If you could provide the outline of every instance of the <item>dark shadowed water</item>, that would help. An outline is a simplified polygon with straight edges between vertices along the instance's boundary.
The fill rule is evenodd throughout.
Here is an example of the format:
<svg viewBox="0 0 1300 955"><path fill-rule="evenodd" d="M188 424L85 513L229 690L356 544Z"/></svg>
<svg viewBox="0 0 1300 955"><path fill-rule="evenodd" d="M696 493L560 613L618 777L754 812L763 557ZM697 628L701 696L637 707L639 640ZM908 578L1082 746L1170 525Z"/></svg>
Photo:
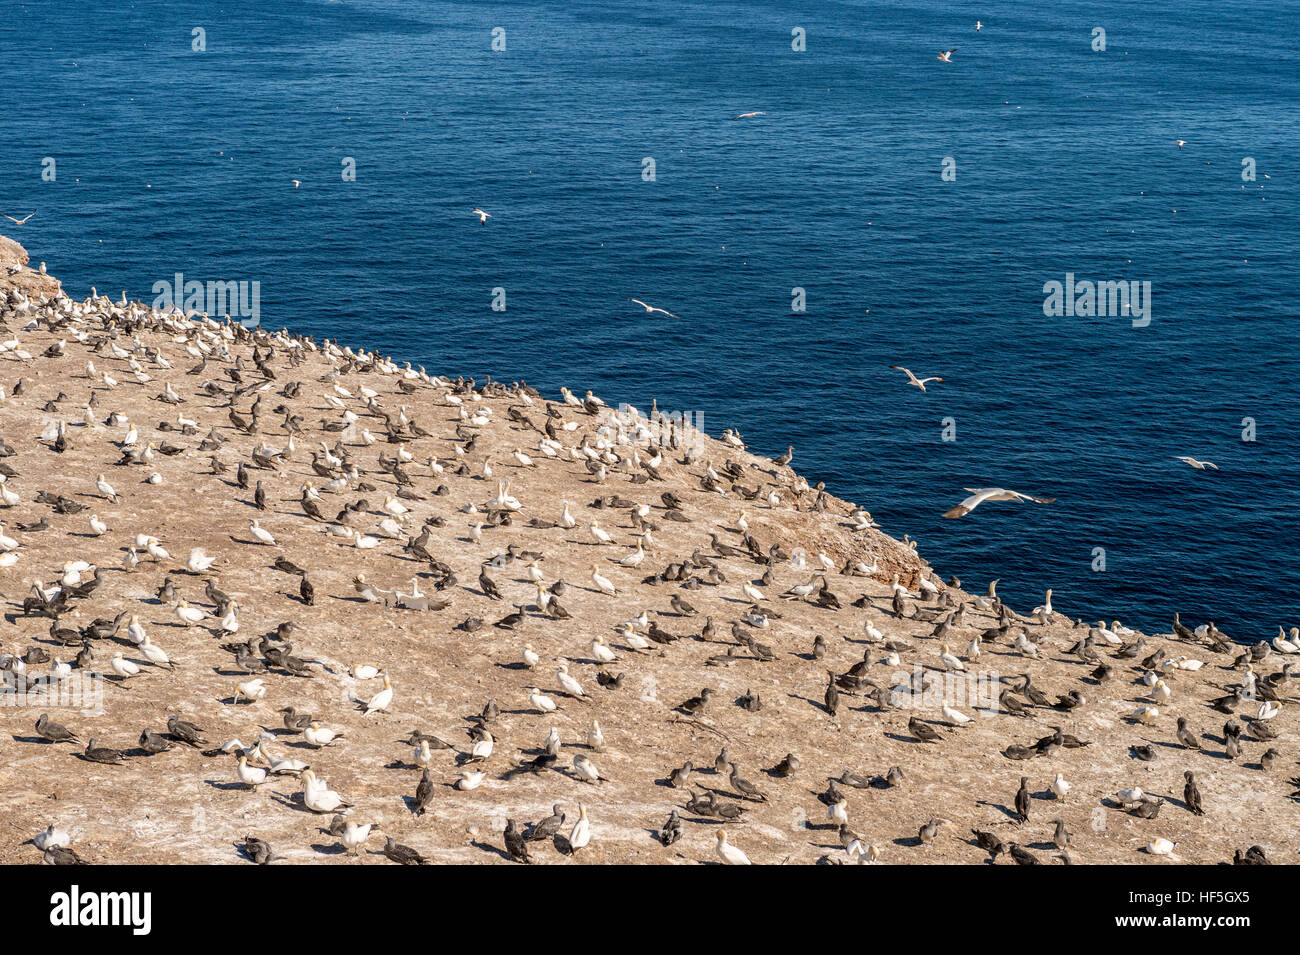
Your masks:
<svg viewBox="0 0 1300 955"><path fill-rule="evenodd" d="M911 534L938 569L980 589L994 575L1014 606L1033 606L1050 585L1062 611L1166 628L1174 609L1248 639L1300 617L1300 568L1292 541L1297 512L1297 173L1299 12L1294 4L997 2L956 15L951 4L818 2L794 14L775 2L502 3L399 0L82 3L6 3L0 22L0 213L38 213L25 227L0 221L75 292L127 290L141 299L179 270L189 279L260 282L261 322L373 347L445 374L523 378L553 396L562 384L640 406L701 412L710 433L736 426L756 450L776 454L793 442L800 471L869 509L890 534ZM1045 317L1043 285L1070 272L1082 279L1151 282L1150 325L1136 329L1129 317ZM989 504L959 522L939 516L972 486L1002 485L1059 499L1052 506ZM923 395L886 367L897 362L946 380ZM1217 462L1221 472L1198 472L1172 459L1186 453ZM683 317L648 316L626 298L639 297ZM806 312L791 311L793 288L806 290ZM490 309L495 287L506 289L506 312ZM41 180L43 158L56 159L56 181ZM806 51L791 50L793 28L805 29ZM505 28L506 50L492 51L493 28ZM191 50L193 28L205 30L206 51ZM469 212L477 204L494 215L485 228ZM1106 29L1106 51L1091 49L1096 26ZM945 156L956 160L956 180L940 177ZM1255 160L1257 179L1243 181L1243 158ZM943 418L955 422L956 441L942 441ZM344 159L355 159L356 181L343 181ZM1241 440L1248 417L1258 440Z"/></svg>

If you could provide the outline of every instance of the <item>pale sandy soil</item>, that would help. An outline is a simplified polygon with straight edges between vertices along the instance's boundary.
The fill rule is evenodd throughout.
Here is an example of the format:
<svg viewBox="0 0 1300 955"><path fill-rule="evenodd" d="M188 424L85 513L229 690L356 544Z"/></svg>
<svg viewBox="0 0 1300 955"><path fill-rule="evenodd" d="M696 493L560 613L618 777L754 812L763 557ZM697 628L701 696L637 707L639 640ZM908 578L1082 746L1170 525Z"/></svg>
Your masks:
<svg viewBox="0 0 1300 955"><path fill-rule="evenodd" d="M815 491L794 492L792 470L709 439L698 464L666 451L661 480L637 485L616 468L602 485L566 453L546 459L534 431L507 416L513 405L541 426L546 400L464 395L459 407L426 380L402 395L392 374L352 371L324 380L345 363L314 351L296 368L277 345L269 383L253 367L250 342L229 342L246 386L267 385L257 437L232 427L227 397L204 394L206 380L230 385L230 362L211 357L202 373L174 331L115 332L151 380L141 384L106 345L101 311L57 329L24 327L36 313L0 308L0 338L21 343L0 356L0 436L15 448L7 486L23 499L0 513L4 532L21 541L18 564L0 571L7 616L0 649L13 654L41 645L67 661L77 652L49 639L50 618L21 614L34 578L49 584L74 557L105 569L102 585L61 617L64 628L132 613L178 665L170 671L148 665L125 635L94 641L94 669L106 669L114 651L143 663L143 675L106 689L102 714L51 710L80 735L129 752L120 767L84 761L76 745L35 740L36 705L0 707L0 862L40 861L27 838L52 820L73 831L74 847L91 862L242 862L236 843L253 832L291 863L388 864L376 835L359 857L344 856L324 817L305 810L295 777L277 777L255 792L236 782L234 756L207 757L184 745L150 758L133 749L144 727L163 732L169 712L202 725L211 744L280 731L275 753L304 759L367 820L438 862L500 863L504 820L537 821L557 802L574 818L581 801L592 819L593 841L571 860L549 843L532 843L533 860L545 864L713 862L716 823L680 809L689 797L665 782L670 769L693 760L695 787L732 802L730 782L711 768L722 743L766 797L726 830L756 863L809 863L847 859L819 795L845 770L872 776L899 765L907 777L898 788L846 788L850 826L889 863L983 863L968 830L983 827L1057 865L1051 820L1066 821L1074 863L1170 863L1140 850L1156 835L1176 842L1174 862L1219 862L1256 843L1277 863L1294 858L1295 706L1272 719L1281 756L1270 773L1259 766L1266 745L1245 733L1242 759L1224 758L1223 715L1206 704L1244 676L1229 656L1164 635L1146 637L1148 650L1205 660L1202 670L1165 674L1174 694L1150 727L1125 721L1146 693L1136 661L1112 660L1117 675L1100 686L1086 678L1093 667L1065 653L1083 633L1065 619L1024 625L1041 649L1031 660L1001 640L965 666L1009 678L1026 672L1049 697L1080 689L1089 702L1069 713L1033 706L1025 719L958 706L974 723L949 730L936 706L882 710L859 694L844 693L834 719L822 705L827 669L842 673L869 652L872 678L888 688L897 672L941 667L933 623L889 615L890 572L915 590L919 575L940 581L911 551L877 531L854 531L845 501L814 510ZM396 483L376 462L396 449L359 395L365 385L389 414L405 413L434 436L408 440L414 484L403 538L360 551L305 515L298 499L304 482L325 483L310 467L310 451L339 438L320 429L342 413L323 399L336 383L354 395L341 400L380 441L367 447L355 435L344 446L373 490L322 494L326 516L364 497L371 507L356 526L373 533ZM760 546L829 554L837 567L825 577L842 610L776 597L816 573L779 560L763 607L779 617L753 634L775 654L763 662L735 643L730 628L748 606L739 588L765 571L749 558L717 558L727 582L679 592L700 614L678 617L668 606L678 584L640 581L697 550L710 555L709 531L739 547L736 519L742 508ZM481 788L456 791L456 755L436 753L437 794L421 819L406 809L420 776L404 738L417 727L468 750L467 725L491 698L502 712L489 726L497 742ZM271 669L263 701L232 703L241 675L222 644L273 630L294 621L293 654L310 661L311 679ZM488 600L477 583L480 565L512 544L541 552L545 584L565 579L567 621L531 611L519 632L492 624L536 596L521 561L489 572L507 599ZM155 594L170 571L177 595L210 611L203 578L181 569L194 546L218 558L211 576L239 603L240 635L216 636L213 619L187 629ZM303 419L294 454L275 469L249 469L268 494L265 513L234 482L234 467L258 444L286 447L283 406ZM357 597L355 574L380 587L409 589L411 577L448 607L437 611L390 610ZM618 565L634 544L630 510L588 507L606 494L650 504L655 548L637 570ZM485 456L522 505L510 527L486 527L477 545L468 533L498 485L479 476ZM781 489L777 506L700 488L706 460L719 470L728 459L745 466L741 486ZM612 628L643 610L681 639L643 654L628 649ZM347 736L322 751L279 729L282 705L309 712ZM347 668L365 662L390 673L396 696L388 712L364 717L354 701L381 688L349 679ZM126 428L103 425L112 410L130 417L141 442L183 447L144 466L117 465ZM1093 744L1021 762L1001 755L1008 743L1031 744L1057 726ZM427 550L454 570L458 583L436 592L428 563L403 551L405 539L436 515ZM1168 800L1156 820L1139 819L1109 805L1116 790L1136 786ZM607 780L587 785L571 772L594 718L604 728L606 752L589 754ZM552 726L563 740L559 769L502 778L516 762L533 759ZM136 533L156 535L173 559L120 569ZM620 689L599 687L590 643L603 634L620 658L604 670L625 674ZM948 641L957 654L993 621L968 604L967 623ZM317 604L298 599L298 579L271 568L280 555L308 570ZM467 475L453 475L458 424L478 436ZM866 623L907 645L898 668L880 663L888 651L868 638ZM1196 771L1207 814L1195 817L1183 804L1183 770ZM556 434L572 448L598 419L556 402L576 430ZM198 444L212 427L227 441L215 454L231 471L215 476ZM664 849L654 835L675 806L685 820L681 841ZM706 686L716 694L696 723L673 709ZM1030 821L1022 826L1010 817L1021 774L1030 777ZM554 672L564 661L591 701L563 697ZM66 420L69 449L58 454L39 436L48 422ZM40 490L79 501L87 510L66 515L34 500ZM575 529L528 527L531 517L557 520L566 499L579 523ZM918 828L935 815L952 821L931 845L915 845ZM1199 754L1176 743L1173 725L1183 715L1203 743ZM909 716L929 721L945 739L923 744L907 730ZM678 494L691 523L665 521L662 492ZM534 684L560 703L555 715L537 713L527 698ZM197 435L156 430L179 413L200 423ZM618 587L617 597L598 593L589 579L592 562ZM846 559L879 563L873 577L841 575ZM766 773L789 752L803 764L789 779ZM278 545L254 544L247 525L257 516ZM492 408L491 424L460 422L460 409ZM596 545L586 527L597 518L618 543ZM520 664L525 641L543 658L535 673ZM1065 800L1049 798L1057 772L1073 786ZM95 490L101 471L120 496L115 504ZM539 467L518 467L509 451L522 446ZM1261 677L1282 668L1276 653L1254 667ZM31 290L44 288L28 271L7 281ZM1136 760L1131 744L1152 743L1155 761ZM736 704L747 690L763 699L758 713ZM157 400L167 382L184 398L178 406ZM471 615L487 622L472 635L454 628ZM110 527L102 537L88 535L91 512ZM698 639L706 615L717 625L712 643ZM44 518L50 529L24 533L16 525ZM825 637L826 659L811 657L814 636ZM233 402L246 418L256 389ZM173 366L165 370L142 349L155 349ZM281 395L290 381L303 383L298 398ZM95 427L82 423L93 392ZM907 613L937 603L907 600ZM41 357L59 339L63 356Z"/></svg>

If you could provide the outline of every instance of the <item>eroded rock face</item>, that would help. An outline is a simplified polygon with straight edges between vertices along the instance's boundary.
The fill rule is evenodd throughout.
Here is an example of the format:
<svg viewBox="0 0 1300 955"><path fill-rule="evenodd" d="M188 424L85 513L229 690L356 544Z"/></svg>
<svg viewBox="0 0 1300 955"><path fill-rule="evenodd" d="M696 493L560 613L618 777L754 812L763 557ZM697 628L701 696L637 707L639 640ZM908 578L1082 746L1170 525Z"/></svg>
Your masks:
<svg viewBox="0 0 1300 955"><path fill-rule="evenodd" d="M28 268L30 257L23 246L11 238L0 236L0 290L9 289L18 289L29 297L52 296L56 294L60 286L58 280L35 269Z"/></svg>

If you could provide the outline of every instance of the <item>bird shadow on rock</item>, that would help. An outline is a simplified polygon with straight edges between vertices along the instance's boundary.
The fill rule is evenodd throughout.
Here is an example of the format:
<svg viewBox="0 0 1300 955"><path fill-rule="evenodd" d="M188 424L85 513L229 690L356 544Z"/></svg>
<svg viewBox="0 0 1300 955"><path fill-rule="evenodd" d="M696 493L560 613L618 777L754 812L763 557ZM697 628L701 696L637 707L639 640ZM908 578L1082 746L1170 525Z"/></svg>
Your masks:
<svg viewBox="0 0 1300 955"><path fill-rule="evenodd" d="M347 852L346 847L338 843L322 844L324 843L312 843L309 847L314 851L320 854L329 855L341 855Z"/></svg>
<svg viewBox="0 0 1300 955"><path fill-rule="evenodd" d="M990 807L1002 813L1010 819L1019 823L1019 818L1016 812L1004 805L983 800L979 800L976 805Z"/></svg>
<svg viewBox="0 0 1300 955"><path fill-rule="evenodd" d="M904 734L888 732L884 736L897 742L913 744L924 744L922 741L908 734Z"/></svg>
<svg viewBox="0 0 1300 955"><path fill-rule="evenodd" d="M296 791L288 796L282 793L271 791L270 796L276 803L289 808L318 817L326 814L317 813L306 806L303 791Z"/></svg>
<svg viewBox="0 0 1300 955"><path fill-rule="evenodd" d="M823 701L811 699L811 698L792 693L788 697L793 700L797 700L808 704L816 710L820 712L826 712L826 708Z"/></svg>
<svg viewBox="0 0 1300 955"><path fill-rule="evenodd" d="M924 844L919 836L911 836L909 837L900 837L892 840L895 845L906 847L918 847Z"/></svg>
<svg viewBox="0 0 1300 955"><path fill-rule="evenodd" d="M22 743L37 743L49 745L54 745L53 741L42 738L43 737L23 736L14 735L12 738L17 742Z"/></svg>
<svg viewBox="0 0 1300 955"><path fill-rule="evenodd" d="M205 780L205 783L212 788L223 792L240 791L249 791L248 785L239 781L227 781Z"/></svg>
<svg viewBox="0 0 1300 955"><path fill-rule="evenodd" d="M507 861L514 861L510 855L503 849L492 844L476 839L471 841L470 846L486 853L493 854Z"/></svg>

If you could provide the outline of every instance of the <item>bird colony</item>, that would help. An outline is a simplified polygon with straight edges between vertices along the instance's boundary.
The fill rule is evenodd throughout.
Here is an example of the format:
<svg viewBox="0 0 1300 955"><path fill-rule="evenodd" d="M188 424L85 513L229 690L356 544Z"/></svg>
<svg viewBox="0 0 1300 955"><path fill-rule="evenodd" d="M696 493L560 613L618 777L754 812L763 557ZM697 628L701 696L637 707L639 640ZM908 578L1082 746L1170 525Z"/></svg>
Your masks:
<svg viewBox="0 0 1300 955"><path fill-rule="evenodd" d="M876 527L868 510L836 498L792 469L793 448L777 459L751 454L739 433L650 446L635 428L616 430L600 398L435 375L370 351L92 296L34 295L14 283L0 293L0 564L6 616L2 652L4 862L343 864L504 863L1087 864L1289 860L1295 840L1296 732L1289 670L1297 639L1236 643L1207 621L1152 636L1103 619L1075 620L1051 601L1018 612L982 586L974 596ZM60 688L98 686L100 699L68 705Z"/></svg>

